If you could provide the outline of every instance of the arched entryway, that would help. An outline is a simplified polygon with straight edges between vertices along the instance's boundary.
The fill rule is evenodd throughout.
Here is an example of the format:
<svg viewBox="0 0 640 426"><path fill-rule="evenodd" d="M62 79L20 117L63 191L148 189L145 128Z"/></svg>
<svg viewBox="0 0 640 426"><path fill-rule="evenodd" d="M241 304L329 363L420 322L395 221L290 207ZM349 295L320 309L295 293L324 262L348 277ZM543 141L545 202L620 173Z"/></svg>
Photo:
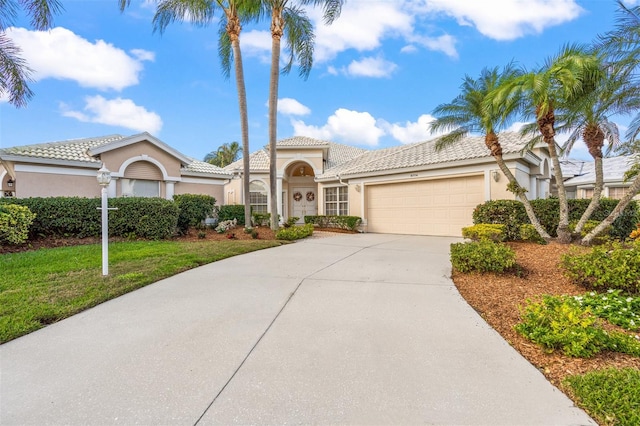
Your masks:
<svg viewBox="0 0 640 426"><path fill-rule="evenodd" d="M303 161L298 161L291 164L287 167L285 176L286 182L286 191L282 191L288 194L286 199L289 207L287 217L299 217L298 223L304 222L304 216L313 215L318 215L318 197L317 184L315 181L315 173L313 167L309 164Z"/></svg>

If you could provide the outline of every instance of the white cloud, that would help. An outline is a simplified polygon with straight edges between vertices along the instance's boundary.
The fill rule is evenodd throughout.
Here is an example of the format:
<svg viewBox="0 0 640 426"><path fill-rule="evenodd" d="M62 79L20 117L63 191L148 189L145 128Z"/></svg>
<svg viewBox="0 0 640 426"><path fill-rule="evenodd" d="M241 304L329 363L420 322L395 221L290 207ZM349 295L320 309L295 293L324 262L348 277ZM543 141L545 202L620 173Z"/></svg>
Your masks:
<svg viewBox="0 0 640 426"><path fill-rule="evenodd" d="M390 77L392 73L396 70L397 65L392 62L387 61L380 57L368 57L358 61L353 61L345 68L345 73L351 76L358 76L379 78L384 77Z"/></svg>
<svg viewBox="0 0 640 426"><path fill-rule="evenodd" d="M248 56L258 57L261 62L270 65L271 59L272 37L269 31L250 30L246 32L241 33L240 40L242 51L242 57Z"/></svg>
<svg viewBox="0 0 640 426"><path fill-rule="evenodd" d="M7 30L8 36L13 39L14 43L22 49L22 56L34 71L33 78L39 80L50 78L76 81L79 85L104 90L112 89L119 91L125 88L139 83L139 75L143 68L143 61L154 60L154 53L139 49L131 50L132 57L124 51L102 40L98 40L93 43L62 27L56 27L49 31L32 31L22 28L11 27Z"/></svg>
<svg viewBox="0 0 640 426"><path fill-rule="evenodd" d="M69 110L66 105L61 105L62 112L63 116L71 117L83 122L97 123L123 127L142 132L145 131L157 135L160 131L163 124L159 115L154 112L147 111L144 107L136 105L132 100L119 98L108 100L100 95L85 97L85 103L84 112Z"/></svg>
<svg viewBox="0 0 640 426"><path fill-rule="evenodd" d="M375 118L371 116L368 112L359 112L340 108L333 115L329 117L326 124L320 127L311 125L306 125L303 121L292 119L291 123L294 129L294 135L303 135L320 139L332 140L337 139L347 143L362 145L374 146L378 145L379 139L385 134L384 130L377 125Z"/></svg>
<svg viewBox="0 0 640 426"><path fill-rule="evenodd" d="M485 36L498 40L512 40L531 33L536 34L540 33L547 28L572 20L579 16L584 11L575 0L498 0L471 1L467 0L415 0L413 6L422 6L419 10L443 13L456 19L459 24L472 26Z"/></svg>
<svg viewBox="0 0 640 426"><path fill-rule="evenodd" d="M404 144L414 143L427 140L437 136L432 134L429 129L429 124L435 119L432 115L424 114L418 118L417 122L410 122L408 121L403 124L393 123L395 124L388 124L385 126L388 133L395 139Z"/></svg>
<svg viewBox="0 0 640 426"><path fill-rule="evenodd" d="M307 115L311 113L310 109L296 100L291 98L282 98L278 100L278 112L284 115Z"/></svg>
<svg viewBox="0 0 640 426"><path fill-rule="evenodd" d="M458 58L458 54L455 46L456 42L456 38L447 34L436 37L432 37L416 35L413 35L408 39L432 51L439 51L444 53L451 58Z"/></svg>

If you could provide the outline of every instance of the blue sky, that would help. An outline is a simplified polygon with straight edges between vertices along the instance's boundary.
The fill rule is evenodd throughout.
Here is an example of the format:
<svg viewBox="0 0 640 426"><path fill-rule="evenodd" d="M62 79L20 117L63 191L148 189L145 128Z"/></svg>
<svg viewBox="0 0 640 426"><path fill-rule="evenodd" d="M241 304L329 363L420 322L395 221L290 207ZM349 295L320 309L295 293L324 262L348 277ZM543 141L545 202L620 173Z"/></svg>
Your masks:
<svg viewBox="0 0 640 426"><path fill-rule="evenodd" d="M278 127L278 139L300 134L371 149L430 139L426 125L435 106L454 99L465 73L475 77L484 66L502 66L513 60L529 68L540 64L567 42L591 42L597 35L613 28L617 4L612 0L348 0L341 16L332 26L323 26L319 10L307 10L315 24L316 42L314 67L307 81L298 77L297 69L280 79ZM22 16L8 32L34 70L34 97L26 108L16 109L0 97L0 148L29 144L114 134L129 135L147 131L190 157L201 159L223 143L241 141L236 87L233 76L227 80L222 74L217 49L217 25L202 29L186 23L172 23L162 35L152 32L153 0L133 1L125 13L120 13L116 0L61 0L65 10L55 18L55 28L46 32L32 31ZM251 151L268 144L267 106L270 44L267 22L245 27L241 39L248 100ZM581 144L576 145L572 157L589 158ZM617 119L624 130L628 117Z"/></svg>

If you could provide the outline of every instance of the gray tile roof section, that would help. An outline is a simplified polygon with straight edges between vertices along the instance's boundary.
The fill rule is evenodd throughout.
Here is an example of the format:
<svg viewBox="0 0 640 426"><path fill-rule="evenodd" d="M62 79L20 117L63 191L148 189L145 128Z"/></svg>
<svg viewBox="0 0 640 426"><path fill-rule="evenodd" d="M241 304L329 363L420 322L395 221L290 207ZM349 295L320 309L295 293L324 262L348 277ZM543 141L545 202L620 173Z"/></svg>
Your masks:
<svg viewBox="0 0 640 426"><path fill-rule="evenodd" d="M470 136L439 151L435 150L436 139L395 147L368 152L336 168L328 170L317 178L330 178L338 175L343 176L401 169L425 166L484 157L488 157L490 153L484 142L484 136ZM516 132L506 132L499 135L499 139L503 149L503 154L519 153L527 142Z"/></svg>
<svg viewBox="0 0 640 426"><path fill-rule="evenodd" d="M318 147L327 146L332 142L321 140L315 139L310 137L302 136L296 136L289 138L278 141L276 143L278 147Z"/></svg>
<svg viewBox="0 0 640 426"><path fill-rule="evenodd" d="M345 163L366 153L371 151L364 149L342 144L334 143L329 143L329 148L327 161L326 166L326 171Z"/></svg>
<svg viewBox="0 0 640 426"><path fill-rule="evenodd" d="M249 158L250 170L254 171L268 171L270 162L269 159L269 155L267 151L262 149L251 154ZM242 158L224 167L224 171L231 172L243 169L243 160Z"/></svg>
<svg viewBox="0 0 640 426"><path fill-rule="evenodd" d="M98 158L90 156L87 152L91 149L105 145L124 138L120 135L110 135L108 136L87 138L55 142L21 146L0 149L0 156L15 156L68 161L75 161L99 164L101 162Z"/></svg>
<svg viewBox="0 0 640 426"><path fill-rule="evenodd" d="M634 156L619 156L617 157L603 158L603 162L604 182L622 182L624 179L624 174L631 166L634 162ZM565 186L582 185L595 183L595 168L593 162L585 162L581 175L569 179L565 181Z"/></svg>
<svg viewBox="0 0 640 426"><path fill-rule="evenodd" d="M572 177L581 175L584 173L585 165L589 164L589 162L583 160L569 159L564 160L560 160L560 165L562 172L562 174L565 180Z"/></svg>
<svg viewBox="0 0 640 426"><path fill-rule="evenodd" d="M193 159L192 158L190 163L186 166L182 168L182 171L188 173L214 174L227 175L231 177L233 174L219 167L206 162L201 161Z"/></svg>

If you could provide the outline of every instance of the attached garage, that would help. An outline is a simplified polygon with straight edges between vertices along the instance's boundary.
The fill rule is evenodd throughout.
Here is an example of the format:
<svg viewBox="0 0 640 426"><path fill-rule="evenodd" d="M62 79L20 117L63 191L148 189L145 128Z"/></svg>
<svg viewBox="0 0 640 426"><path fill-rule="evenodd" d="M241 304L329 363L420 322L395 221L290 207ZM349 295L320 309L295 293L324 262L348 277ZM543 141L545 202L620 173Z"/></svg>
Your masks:
<svg viewBox="0 0 640 426"><path fill-rule="evenodd" d="M485 201L484 192L484 175L471 176L373 185L367 185L366 195L367 205L366 215L368 232L446 236L461 236L461 228L472 224L472 214L475 207Z"/></svg>

